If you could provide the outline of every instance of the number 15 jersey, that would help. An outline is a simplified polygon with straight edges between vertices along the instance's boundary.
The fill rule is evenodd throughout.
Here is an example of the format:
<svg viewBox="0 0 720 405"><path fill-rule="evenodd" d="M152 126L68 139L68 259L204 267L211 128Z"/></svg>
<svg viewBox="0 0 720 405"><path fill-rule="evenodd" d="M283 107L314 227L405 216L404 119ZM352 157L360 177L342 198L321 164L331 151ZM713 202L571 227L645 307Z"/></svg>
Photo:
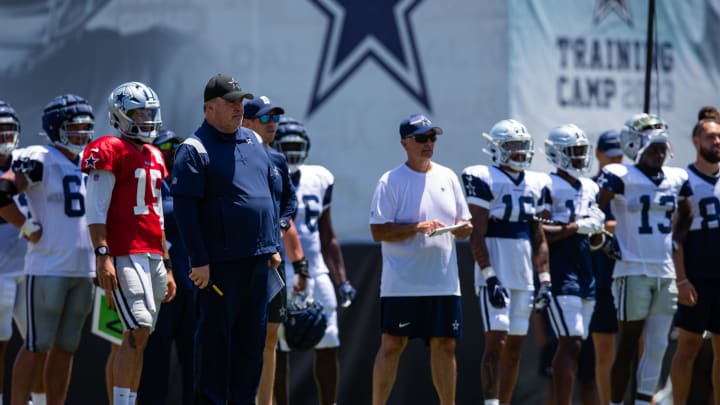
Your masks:
<svg viewBox="0 0 720 405"><path fill-rule="evenodd" d="M533 274L532 249L530 238L532 219L541 212L547 210L547 196L550 179L546 174L529 171L518 172L517 178L495 166L474 165L463 170L462 177L469 204L488 209L488 224L485 240L491 265L504 286L511 289L530 291L534 291ZM486 284L476 261L475 266L475 281L476 291Z"/></svg>
<svg viewBox="0 0 720 405"><path fill-rule="evenodd" d="M97 170L105 170L110 172L116 177L106 221L107 231L107 239L110 251L113 256L122 256L138 253L149 253L162 254L161 197L162 179L168 175L161 152L152 145L143 144L141 149L123 137L104 136L89 144L85 149L82 164L82 170L87 173Z"/></svg>

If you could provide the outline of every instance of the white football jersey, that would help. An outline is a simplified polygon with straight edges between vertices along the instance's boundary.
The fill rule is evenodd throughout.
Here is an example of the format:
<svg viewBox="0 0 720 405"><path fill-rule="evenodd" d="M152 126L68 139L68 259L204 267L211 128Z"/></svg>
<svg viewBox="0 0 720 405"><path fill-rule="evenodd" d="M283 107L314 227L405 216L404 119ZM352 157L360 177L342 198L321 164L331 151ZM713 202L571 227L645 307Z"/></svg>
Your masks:
<svg viewBox="0 0 720 405"><path fill-rule="evenodd" d="M94 277L95 273L94 256L85 215L86 175L80 171L79 161L74 163L53 146L36 145L19 150L13 165L14 171L17 164L27 165L36 162L42 164L42 171L30 176L31 182L25 192L33 221L42 225L42 236L38 243L29 244L25 260L25 273L31 275L42 275L72 277Z"/></svg>
<svg viewBox="0 0 720 405"><path fill-rule="evenodd" d="M703 230L716 229L720 228L720 182L715 178L709 178L696 171L691 165L687 171L690 184L693 192L692 205L693 214L694 214L690 231Z"/></svg>
<svg viewBox="0 0 720 405"><path fill-rule="evenodd" d="M547 174L529 171L520 172L516 178L495 166L474 165L464 169L462 175L468 204L476 205L489 210L488 231L485 238L491 264L503 285L507 288L534 291L533 274L532 251L530 239L530 224L533 217L548 209L545 201L550 180ZM475 282L476 290L486 285L477 263L475 263Z"/></svg>
<svg viewBox="0 0 720 405"><path fill-rule="evenodd" d="M318 224L318 220L322 213L330 207L334 178L330 171L319 165L302 165L298 168L300 177L299 182L296 186L296 193L298 205L294 220L305 257L308 261L310 275L314 277L329 271L323 259Z"/></svg>
<svg viewBox="0 0 720 405"><path fill-rule="evenodd" d="M684 169L669 167L662 167L663 176L656 179L651 179L632 164L610 164L605 167L597 181L599 186L616 194L609 204L617 222L615 234L621 253L622 259L616 263L613 273L614 278L632 275L645 275L650 277L675 278L675 272L672 260L672 217L677 208L678 201L692 195L692 190L688 180L688 174Z"/></svg>
<svg viewBox="0 0 720 405"><path fill-rule="evenodd" d="M471 218L457 175L450 169L433 162L431 170L425 173L413 171L407 165L403 164L383 175L377 183L370 210L370 224L396 223L401 224L437 220L446 225L452 225ZM451 232L430 237L422 233L416 233L404 240L381 243L383 260L380 293L381 297L400 296L459 296L461 292L459 282L455 238Z"/></svg>
<svg viewBox="0 0 720 405"><path fill-rule="evenodd" d="M18 237L20 230L0 217L0 247L0 275L12 277L13 276L22 275L24 271L24 258L27 248L27 243L24 238ZM27 216L28 214L26 196L22 194L14 196L15 202L22 213ZM16 157L16 151L12 151L11 160ZM0 177L5 172L0 168Z"/></svg>
<svg viewBox="0 0 720 405"><path fill-rule="evenodd" d="M588 216L588 210L591 205L595 204L599 188L595 182L588 178L577 178L580 182L577 188L558 175L552 174L550 176L548 209L549 208L552 220L562 223L569 223L574 222L578 219Z"/></svg>

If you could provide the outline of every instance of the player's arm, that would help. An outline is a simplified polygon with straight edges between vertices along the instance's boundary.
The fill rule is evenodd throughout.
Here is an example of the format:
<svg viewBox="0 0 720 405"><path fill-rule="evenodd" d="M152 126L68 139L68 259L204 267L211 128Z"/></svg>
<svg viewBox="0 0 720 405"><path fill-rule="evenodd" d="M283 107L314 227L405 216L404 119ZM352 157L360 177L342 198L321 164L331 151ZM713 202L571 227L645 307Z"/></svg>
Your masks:
<svg viewBox="0 0 720 405"><path fill-rule="evenodd" d="M172 262L170 258L169 250L167 246L167 242L166 235L163 228L162 237L163 263L166 269L166 295L162 302L168 302L175 298L177 288L174 276ZM162 207L162 203L158 205ZM163 217L161 212L161 218Z"/></svg>
<svg viewBox="0 0 720 405"><path fill-rule="evenodd" d="M322 256L329 270L331 276L339 291L341 304L342 307L348 307L356 297L357 291L351 284L347 278L344 261L340 245L335 234L332 224L330 208L328 206L319 217L318 222Z"/></svg>
<svg viewBox="0 0 720 405"><path fill-rule="evenodd" d="M538 222L534 221L530 225L530 237L533 255L533 263L541 282L542 282L545 276L549 281L549 252L548 243L545 236L542 225ZM546 276L541 275L546 272Z"/></svg>
<svg viewBox="0 0 720 405"><path fill-rule="evenodd" d="M87 193L85 201L86 209L86 217L88 224L91 240L96 252L96 274L100 287L107 291L116 290L118 285L116 271L108 246L106 221L115 182L115 177L112 172L105 170L93 170L89 173L87 187Z"/></svg>
<svg viewBox="0 0 720 405"><path fill-rule="evenodd" d="M290 219L289 225L282 238L287 258L292 264L295 275L293 279L293 294L297 294L305 290L307 286L307 280L310 276L309 271L308 262L304 254L297 230L294 224L294 220Z"/></svg>
<svg viewBox="0 0 720 405"><path fill-rule="evenodd" d="M678 291L678 302L687 306L694 306L697 302L697 293L693 285L687 277L684 260L684 243L692 222L692 206L689 198L681 198L678 202L678 209L675 215L673 223L673 261L675 266Z"/></svg>
<svg viewBox="0 0 720 405"><path fill-rule="evenodd" d="M474 204L470 204L469 209L472 217L471 221L472 227L472 231L470 237L470 243L472 254L480 269L484 269L491 266L489 255L485 240L485 236L487 232L489 219L489 210Z"/></svg>
<svg viewBox="0 0 720 405"><path fill-rule="evenodd" d="M40 225L33 222L22 213L16 203L13 197L25 191L33 182L42 180L42 163L35 161L25 161L23 165L18 165L16 160L13 165L12 169L4 173L0 178L0 216L8 222L21 230L22 236L32 243L37 243L42 235L42 230ZM27 169L32 169L31 173Z"/></svg>

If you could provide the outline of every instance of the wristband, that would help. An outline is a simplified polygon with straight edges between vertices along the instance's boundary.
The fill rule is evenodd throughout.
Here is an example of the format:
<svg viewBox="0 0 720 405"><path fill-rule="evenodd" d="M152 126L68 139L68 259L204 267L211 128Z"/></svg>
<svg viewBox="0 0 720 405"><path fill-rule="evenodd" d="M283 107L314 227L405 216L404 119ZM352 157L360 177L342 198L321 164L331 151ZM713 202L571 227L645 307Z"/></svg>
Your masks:
<svg viewBox="0 0 720 405"><path fill-rule="evenodd" d="M596 245L593 245L591 242L589 247L591 251L595 251L599 249L605 244L606 240L605 234L603 233L601 233L601 242Z"/></svg>
<svg viewBox="0 0 720 405"><path fill-rule="evenodd" d="M689 280L686 278L682 280L676 283L676 284L678 287L685 284L689 283Z"/></svg>
<svg viewBox="0 0 720 405"><path fill-rule="evenodd" d="M481 272L485 280L489 279L489 278L497 276L492 266L489 266L481 270Z"/></svg>
<svg viewBox="0 0 720 405"><path fill-rule="evenodd" d="M551 281L551 277L549 272L541 272L543 273L538 273L538 278L541 284L542 283L550 283Z"/></svg>
<svg viewBox="0 0 720 405"><path fill-rule="evenodd" d="M166 269L171 270L173 269L172 263L170 259L167 259L163 258L163 263Z"/></svg>
<svg viewBox="0 0 720 405"><path fill-rule="evenodd" d="M27 218L25 222L23 224L20 229L20 236L24 236L29 238L31 234L41 229L41 227L39 224L32 222L30 218Z"/></svg>
<svg viewBox="0 0 720 405"><path fill-rule="evenodd" d="M308 262L307 260L304 256L303 258L296 261L292 262L294 273L304 277L307 278L311 275L309 273Z"/></svg>

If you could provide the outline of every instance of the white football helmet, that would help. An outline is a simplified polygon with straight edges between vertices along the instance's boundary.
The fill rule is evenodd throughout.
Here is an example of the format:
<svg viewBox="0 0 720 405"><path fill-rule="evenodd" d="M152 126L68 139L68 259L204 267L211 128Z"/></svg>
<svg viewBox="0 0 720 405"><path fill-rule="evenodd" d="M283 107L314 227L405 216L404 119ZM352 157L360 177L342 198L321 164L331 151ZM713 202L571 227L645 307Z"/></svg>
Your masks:
<svg viewBox="0 0 720 405"><path fill-rule="evenodd" d="M0 130L0 155L8 155L19 145L20 123L17 113L12 106L1 100L0 101L0 124L2 127Z"/></svg>
<svg viewBox="0 0 720 405"><path fill-rule="evenodd" d="M129 82L120 85L111 92L108 98L108 104L109 116L112 126L119 130L122 136L132 140L137 140L143 143L150 143L159 135L159 130L162 125L160 102L156 93L148 86L139 82ZM135 114L135 118L130 117Z"/></svg>
<svg viewBox="0 0 720 405"><path fill-rule="evenodd" d="M658 116L644 113L640 113L635 115L625 122L625 124L620 133L620 140L622 149L625 155L633 161L637 162L642 154L649 145L655 143L665 143L670 151L669 133L667 124Z"/></svg>
<svg viewBox="0 0 720 405"><path fill-rule="evenodd" d="M577 178L588 170L592 161L591 147L588 137L585 132L574 124L566 124L552 129L544 143L545 147L545 154L549 162L558 169L560 169Z"/></svg>
<svg viewBox="0 0 720 405"><path fill-rule="evenodd" d="M497 122L492 128L489 133L482 133L483 137L489 141L483 151L489 155L495 164L508 166L514 170L520 171L525 169L530 166L534 153L533 148L534 144L531 136L523 124L513 119L508 119Z"/></svg>

